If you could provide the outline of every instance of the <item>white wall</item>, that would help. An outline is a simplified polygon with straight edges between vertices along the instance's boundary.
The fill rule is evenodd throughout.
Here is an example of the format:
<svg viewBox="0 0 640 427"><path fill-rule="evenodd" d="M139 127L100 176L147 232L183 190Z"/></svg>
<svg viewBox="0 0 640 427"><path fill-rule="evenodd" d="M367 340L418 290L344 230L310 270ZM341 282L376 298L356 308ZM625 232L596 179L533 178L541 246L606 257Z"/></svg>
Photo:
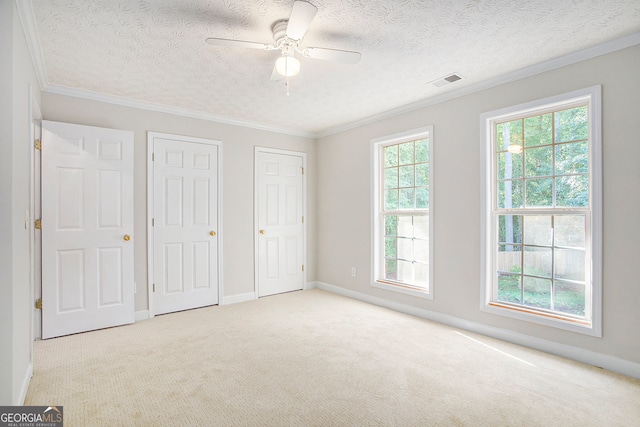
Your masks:
<svg viewBox="0 0 640 427"><path fill-rule="evenodd" d="M49 120L133 131L135 140L134 155L134 245L135 279L138 289L135 302L136 311L146 310L148 303L146 288L147 278L146 221L147 151L147 131L160 132L213 139L223 141L223 280L225 297L254 292L254 221L253 175L254 146L262 146L303 152L307 153L308 211L307 220L307 281L316 281L315 223L316 219L316 176L315 145L311 139L207 121L50 93L42 93L42 117Z"/></svg>
<svg viewBox="0 0 640 427"><path fill-rule="evenodd" d="M432 311L490 327L495 327L640 363L639 315L640 289L636 267L640 258L640 166L640 84L638 79L640 67L640 45L531 77L458 98L416 111L323 138L318 141L318 281L363 294ZM479 117L481 113L587 87L601 84L603 88L604 273L603 338L595 338L480 312L480 162ZM435 273L433 302L370 287L371 254L370 139L434 124L434 205L431 213L435 224L434 243ZM351 266L358 267L358 278L350 278Z"/></svg>
<svg viewBox="0 0 640 427"><path fill-rule="evenodd" d="M18 15L13 0L0 0L0 242L0 374L0 405L22 404L31 372L32 348L32 320L33 303L31 296L29 252L29 231L25 225L25 215L29 207L29 159L32 143L30 136L30 87L34 89L35 101L39 102L39 89Z"/></svg>

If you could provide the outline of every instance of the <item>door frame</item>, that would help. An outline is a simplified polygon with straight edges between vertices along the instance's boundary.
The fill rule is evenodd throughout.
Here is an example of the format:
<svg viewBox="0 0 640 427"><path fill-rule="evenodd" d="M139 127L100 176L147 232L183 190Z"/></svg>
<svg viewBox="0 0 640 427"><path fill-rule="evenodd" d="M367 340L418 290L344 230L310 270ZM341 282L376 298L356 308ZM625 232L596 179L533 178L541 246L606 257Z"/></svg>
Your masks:
<svg viewBox="0 0 640 427"><path fill-rule="evenodd" d="M255 299L259 299L259 279L258 275L259 271L259 214L258 210L259 200L259 184L258 161L258 153L266 153L301 157L303 170L302 179L302 214L305 219L303 224L303 265L307 267L307 225L308 221L307 214L307 153L303 152L256 146L254 148L254 291ZM307 289L307 268L303 272L303 280L302 289Z"/></svg>
<svg viewBox="0 0 640 427"><path fill-rule="evenodd" d="M223 287L223 234L223 210L222 206L223 200L222 191L223 187L222 183L223 179L222 161L223 145L222 141L218 140L148 131L147 136L147 244L147 285L148 307L148 318L155 318L155 311L153 294L154 274L154 228L152 222L154 215L154 165L153 158L155 138L173 140L179 142L188 142L212 145L216 145L218 149L217 162L217 193L218 197L217 204L217 212L218 223L217 227L218 263L218 273L217 277L218 287L218 305L222 305Z"/></svg>
<svg viewBox="0 0 640 427"><path fill-rule="evenodd" d="M42 115L39 103L34 93L34 88L29 84L29 118L30 128L28 144L29 148L29 201L28 214L25 219L25 225L29 230L29 244L30 282L31 288L30 301L34 303L42 294L41 270L42 266L40 261L42 256L41 235L35 228L35 220L41 217L41 180L41 162L40 151L35 148L35 141L42 139L41 125ZM31 341L31 363L33 363L33 341L41 339L42 323L41 311L35 308L35 304L31 305L32 310Z"/></svg>

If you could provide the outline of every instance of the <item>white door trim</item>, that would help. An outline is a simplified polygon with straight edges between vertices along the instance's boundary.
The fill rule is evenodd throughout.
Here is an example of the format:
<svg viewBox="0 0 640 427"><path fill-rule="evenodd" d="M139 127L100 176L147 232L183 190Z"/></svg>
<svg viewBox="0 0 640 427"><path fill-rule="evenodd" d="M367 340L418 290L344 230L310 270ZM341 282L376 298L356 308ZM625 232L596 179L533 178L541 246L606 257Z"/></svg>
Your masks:
<svg viewBox="0 0 640 427"><path fill-rule="evenodd" d="M223 288L223 241L223 210L222 205L223 201L222 192L223 184L222 157L223 141L202 138L155 132L148 131L147 134L147 271L148 317L152 319L155 315L155 311L153 294L154 274L154 235L152 221L154 217L154 169L153 165L154 140L155 138L214 145L218 147L217 166L218 180L217 178L218 186L217 190L218 198L218 233L217 237L218 251L218 305L222 304Z"/></svg>
<svg viewBox="0 0 640 427"><path fill-rule="evenodd" d="M303 223L303 265L307 266L307 206L307 160L306 153L302 152L256 146L254 148L254 289L255 299L258 299L260 293L258 287L259 280L258 276L259 268L259 241L258 237L259 229L259 211L258 213L259 197L258 191L259 187L258 159L258 153L265 153L287 155L301 157L304 172L302 175L302 190L303 194L302 207L303 216L305 219ZM303 289L305 289L307 281L307 267L303 272Z"/></svg>

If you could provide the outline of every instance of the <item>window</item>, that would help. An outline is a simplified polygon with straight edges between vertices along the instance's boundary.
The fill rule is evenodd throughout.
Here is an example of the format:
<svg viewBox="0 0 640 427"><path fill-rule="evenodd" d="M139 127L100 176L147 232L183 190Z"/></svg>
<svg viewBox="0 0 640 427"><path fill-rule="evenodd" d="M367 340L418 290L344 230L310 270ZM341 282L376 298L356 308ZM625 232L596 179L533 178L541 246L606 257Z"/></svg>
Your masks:
<svg viewBox="0 0 640 427"><path fill-rule="evenodd" d="M600 168L600 88L596 87L545 100L482 115L484 163L483 197L483 310L597 336L601 335L600 316L601 175Z"/></svg>
<svg viewBox="0 0 640 427"><path fill-rule="evenodd" d="M432 221L430 221L432 170L432 129L428 127L377 139L372 141L374 194L373 201L373 233L374 237L373 286L428 298L432 297L430 285L432 277L430 255Z"/></svg>

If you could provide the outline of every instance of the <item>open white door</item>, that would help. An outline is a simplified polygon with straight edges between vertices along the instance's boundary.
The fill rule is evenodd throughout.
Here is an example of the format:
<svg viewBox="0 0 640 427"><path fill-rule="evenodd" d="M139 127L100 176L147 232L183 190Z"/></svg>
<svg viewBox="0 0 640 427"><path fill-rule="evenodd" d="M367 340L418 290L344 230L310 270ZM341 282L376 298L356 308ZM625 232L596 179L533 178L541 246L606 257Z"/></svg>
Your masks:
<svg viewBox="0 0 640 427"><path fill-rule="evenodd" d="M217 304L219 299L219 169L220 141L153 133L149 133L149 146L153 161L153 202L152 207L153 229L153 279L152 290L154 315Z"/></svg>
<svg viewBox="0 0 640 427"><path fill-rule="evenodd" d="M257 297L303 289L304 281L304 214L303 155L299 153L288 153L277 150L256 149L256 180L257 194L256 198L257 232L257 251L256 255L257 273Z"/></svg>
<svg viewBox="0 0 640 427"><path fill-rule="evenodd" d="M42 121L42 188L42 338L48 338L134 322L133 218L133 132L46 121Z"/></svg>

